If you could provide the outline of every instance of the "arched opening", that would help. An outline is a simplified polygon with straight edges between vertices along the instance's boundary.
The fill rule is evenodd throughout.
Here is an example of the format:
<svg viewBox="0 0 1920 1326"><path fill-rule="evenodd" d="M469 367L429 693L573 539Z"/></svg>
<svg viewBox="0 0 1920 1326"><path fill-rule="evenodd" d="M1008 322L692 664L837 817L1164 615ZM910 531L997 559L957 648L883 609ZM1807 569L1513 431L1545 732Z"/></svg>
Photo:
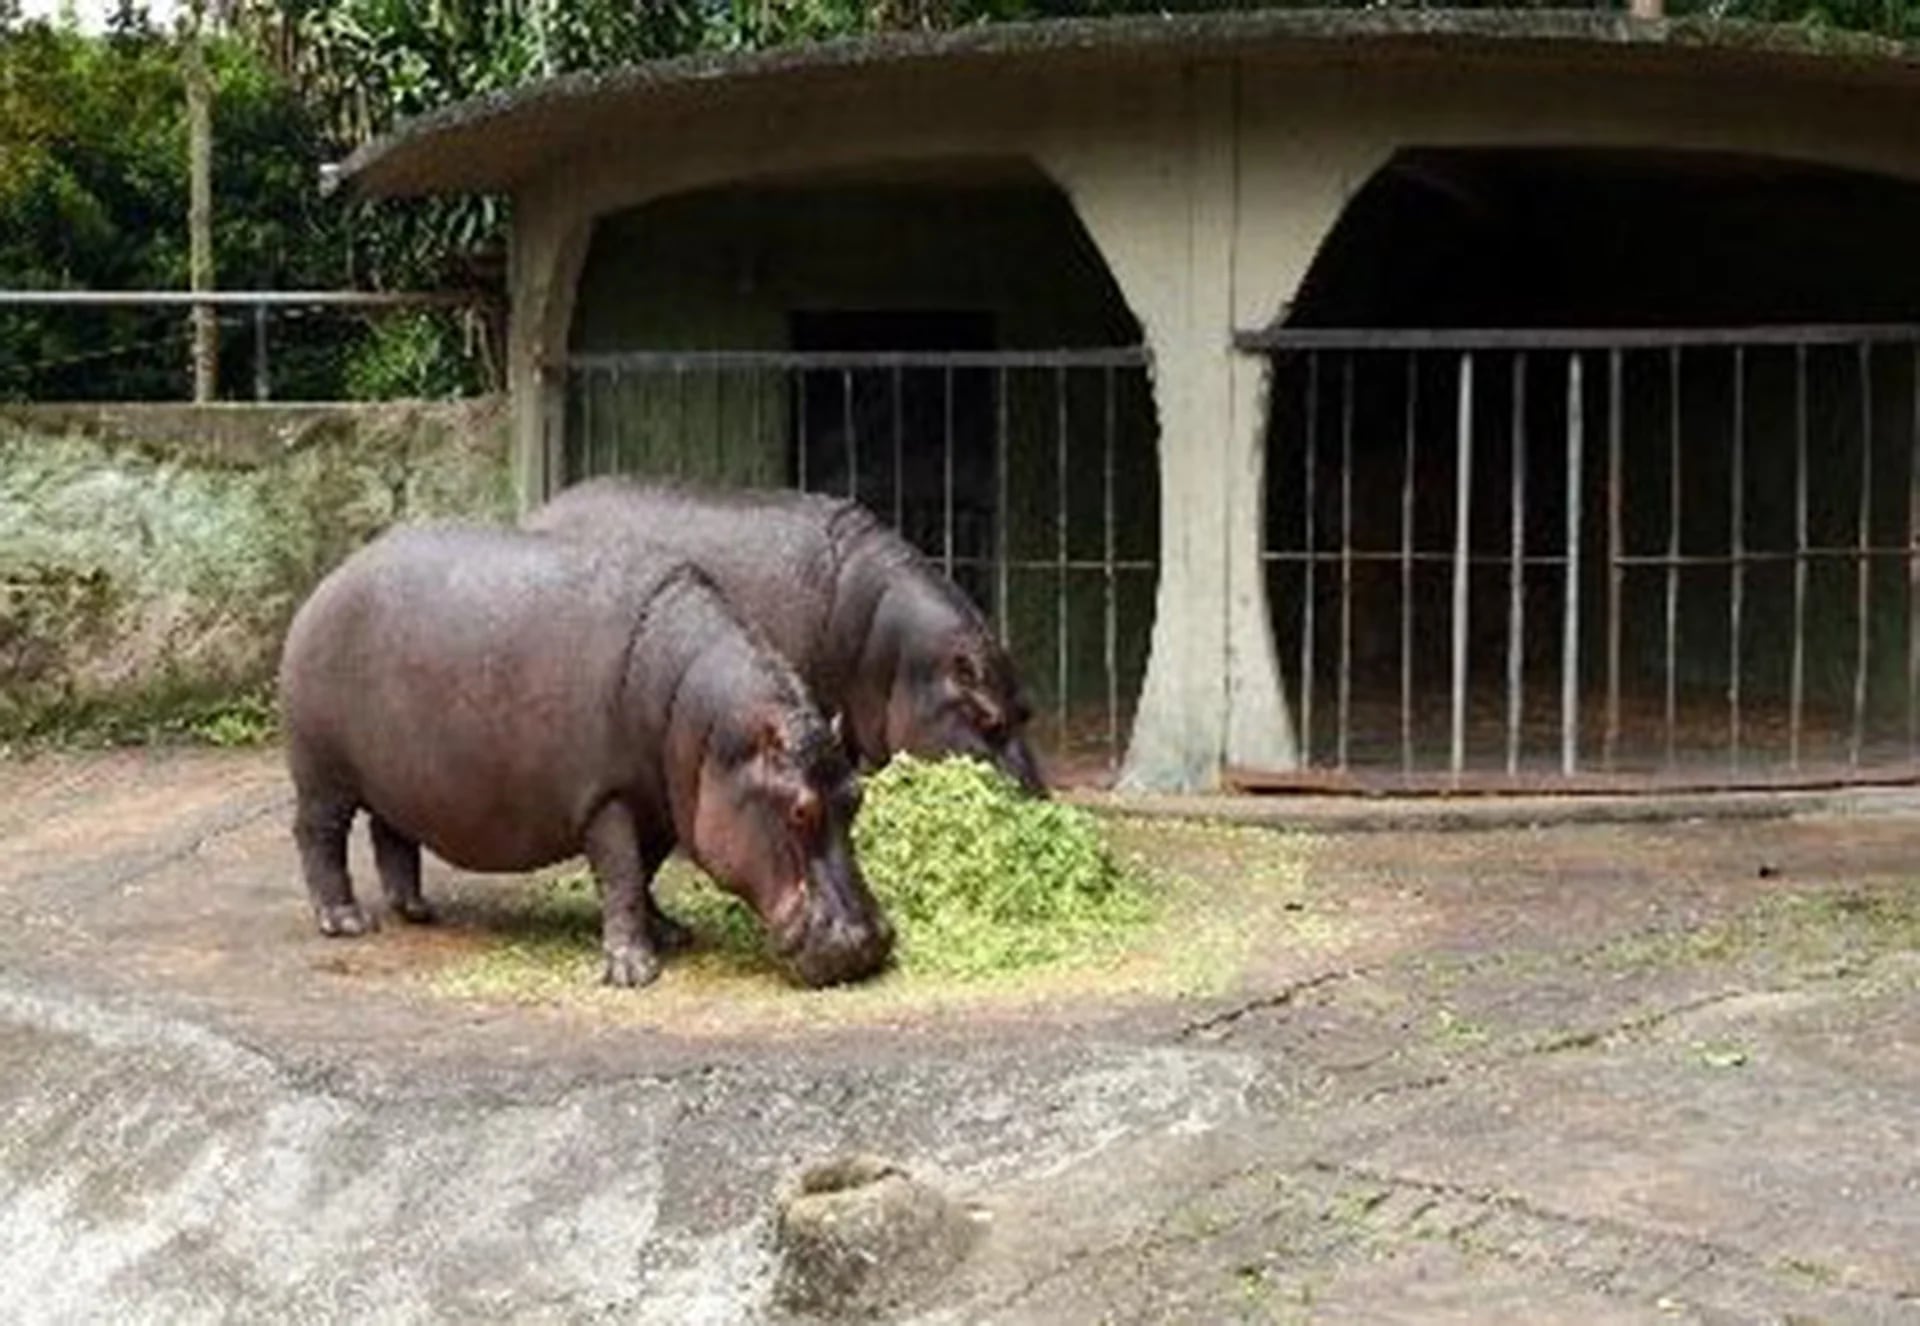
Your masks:
<svg viewBox="0 0 1920 1326"><path fill-rule="evenodd" d="M1056 769L1081 779L1105 774L1123 749L1146 656L1157 570L1159 493L1154 413L1137 323L1067 197L1032 164L1012 159L882 163L867 168L747 181L662 199L598 220L583 267L571 325L564 481L618 471L850 495L893 523L995 617L1045 718L1036 725Z"/></svg>
<svg viewBox="0 0 1920 1326"><path fill-rule="evenodd" d="M1920 700L1913 561L1920 410L1920 274L1901 259L1920 220L1920 184L1810 164L1716 153L1534 148L1404 150L1353 197L1271 339L1277 368L1268 440L1267 554L1275 630L1297 694L1311 766L1374 777L1494 781L1515 776L1703 784L1872 775L1911 766Z"/></svg>

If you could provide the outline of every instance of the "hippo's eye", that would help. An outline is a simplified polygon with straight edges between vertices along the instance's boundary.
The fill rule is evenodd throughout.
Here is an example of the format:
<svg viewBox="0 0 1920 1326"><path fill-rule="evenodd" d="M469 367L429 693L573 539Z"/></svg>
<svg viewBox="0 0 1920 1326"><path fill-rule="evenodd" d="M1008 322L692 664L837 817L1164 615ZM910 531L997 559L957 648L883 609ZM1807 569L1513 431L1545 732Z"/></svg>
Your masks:
<svg viewBox="0 0 1920 1326"><path fill-rule="evenodd" d="M821 806L817 797L808 793L794 799L787 808L787 821L792 830L803 837L812 836L818 827L821 815Z"/></svg>

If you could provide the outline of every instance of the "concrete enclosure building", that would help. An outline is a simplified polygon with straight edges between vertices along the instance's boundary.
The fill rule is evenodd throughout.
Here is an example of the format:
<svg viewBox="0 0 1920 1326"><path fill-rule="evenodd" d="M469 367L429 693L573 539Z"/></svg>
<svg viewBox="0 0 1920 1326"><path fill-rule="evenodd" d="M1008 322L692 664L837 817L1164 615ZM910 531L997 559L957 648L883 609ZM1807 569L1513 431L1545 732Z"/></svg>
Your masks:
<svg viewBox="0 0 1920 1326"><path fill-rule="evenodd" d="M1903 776L1913 768L1920 664L1914 536L1920 500L1920 272L1909 260L1920 204L1920 63L1884 43L1746 26L1542 12L1285 12L992 27L672 62L552 81L429 114L355 154L341 174L363 196L489 191L512 197L510 363L519 487L528 503L585 474L618 470L849 492L896 521L995 615L1021 662L1062 768L1113 766L1134 786L1711 781Z"/></svg>

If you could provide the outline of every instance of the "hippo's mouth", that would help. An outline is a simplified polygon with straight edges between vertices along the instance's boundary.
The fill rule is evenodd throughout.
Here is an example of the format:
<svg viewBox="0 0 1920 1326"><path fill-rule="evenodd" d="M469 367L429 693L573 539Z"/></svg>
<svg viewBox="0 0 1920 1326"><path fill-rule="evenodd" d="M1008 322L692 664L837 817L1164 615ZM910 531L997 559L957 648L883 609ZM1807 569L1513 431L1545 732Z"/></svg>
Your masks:
<svg viewBox="0 0 1920 1326"><path fill-rule="evenodd" d="M785 961L797 979L809 988L821 988L860 980L877 974L887 966L891 956L893 940L891 927L883 919L874 926L861 928L858 934L850 938L805 943Z"/></svg>
<svg viewBox="0 0 1920 1326"><path fill-rule="evenodd" d="M785 923L768 927L774 953L800 983L815 988L858 980L880 972L891 958L896 933L883 914L852 919L812 905L787 918Z"/></svg>
<svg viewBox="0 0 1920 1326"><path fill-rule="evenodd" d="M809 903L811 895L807 882L804 878L783 892L779 902L770 910L765 919L770 948L775 956L783 960L792 960L805 945L809 930Z"/></svg>

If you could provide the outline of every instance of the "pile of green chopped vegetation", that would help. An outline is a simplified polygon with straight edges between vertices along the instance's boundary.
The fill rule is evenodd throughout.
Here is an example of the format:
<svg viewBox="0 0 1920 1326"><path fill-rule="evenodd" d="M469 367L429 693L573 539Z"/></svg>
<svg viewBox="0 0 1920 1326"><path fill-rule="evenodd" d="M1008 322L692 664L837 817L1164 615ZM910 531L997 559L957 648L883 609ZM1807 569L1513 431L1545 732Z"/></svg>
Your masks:
<svg viewBox="0 0 1920 1326"><path fill-rule="evenodd" d="M1126 955L1157 910L1142 873L1117 861L1098 818L1076 807L1027 798L1005 777L983 763L961 757L936 762L901 756L868 780L854 838L863 873L898 931L897 966L904 975L968 982L1050 965L1085 966ZM571 981L590 981L599 935L599 900L589 873L577 869L553 878L517 913L514 928L524 931L472 972L481 988L566 989ZM764 930L748 908L684 861L667 865L658 886L665 906L700 934L699 951L677 966L740 974L767 970Z"/></svg>
<svg viewBox="0 0 1920 1326"><path fill-rule="evenodd" d="M901 755L869 780L853 838L866 879L897 927L901 968L961 976L983 976L1111 950L1151 919L1153 910L1142 882L1115 860L1097 819L1087 811L1055 801L1039 801L1023 796L1014 783L985 763L963 757L932 761Z"/></svg>

